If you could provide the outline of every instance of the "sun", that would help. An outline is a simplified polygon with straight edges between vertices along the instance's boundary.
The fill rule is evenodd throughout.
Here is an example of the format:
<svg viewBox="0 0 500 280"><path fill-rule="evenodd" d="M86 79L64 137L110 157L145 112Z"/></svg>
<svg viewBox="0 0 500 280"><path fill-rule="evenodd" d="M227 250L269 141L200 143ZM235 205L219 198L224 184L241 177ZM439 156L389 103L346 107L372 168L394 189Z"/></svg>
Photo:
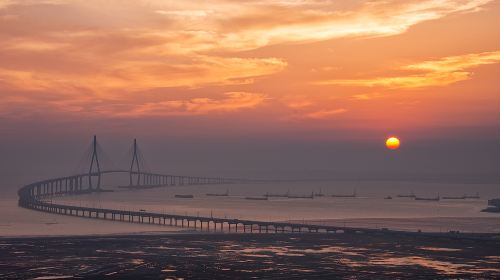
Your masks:
<svg viewBox="0 0 500 280"><path fill-rule="evenodd" d="M391 137L386 140L386 147L392 150L395 150L399 148L400 146L400 140L396 137Z"/></svg>

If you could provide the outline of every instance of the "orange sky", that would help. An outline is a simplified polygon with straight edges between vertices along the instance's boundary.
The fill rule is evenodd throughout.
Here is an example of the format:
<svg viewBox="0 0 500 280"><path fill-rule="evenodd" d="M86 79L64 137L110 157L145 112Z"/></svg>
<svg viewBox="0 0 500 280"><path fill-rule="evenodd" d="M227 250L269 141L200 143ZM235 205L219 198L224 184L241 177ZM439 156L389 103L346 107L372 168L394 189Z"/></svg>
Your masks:
<svg viewBox="0 0 500 280"><path fill-rule="evenodd" d="M312 132L342 129L363 133L368 131L380 135L402 132L437 133L444 128L499 127L500 113L500 16L500 0L349 1L312 0L246 1L213 0L209 1L141 1L43 0L35 1L0 0L0 120L4 129L18 122L79 122L103 120L108 123L162 121L190 119L200 121L199 126L223 126L232 121L248 130L263 134L286 128L296 131Z"/></svg>

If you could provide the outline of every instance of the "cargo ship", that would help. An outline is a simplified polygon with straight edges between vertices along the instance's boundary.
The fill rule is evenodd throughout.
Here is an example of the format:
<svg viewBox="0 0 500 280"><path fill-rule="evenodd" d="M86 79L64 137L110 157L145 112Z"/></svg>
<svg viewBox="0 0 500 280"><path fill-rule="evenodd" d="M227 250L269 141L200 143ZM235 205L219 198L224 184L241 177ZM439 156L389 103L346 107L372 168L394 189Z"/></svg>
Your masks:
<svg viewBox="0 0 500 280"><path fill-rule="evenodd" d="M336 194L338 195L334 194L330 196L332 197L339 198L353 198L357 197L357 194L355 189L352 194L344 195L340 195Z"/></svg>
<svg viewBox="0 0 500 280"><path fill-rule="evenodd" d="M420 197L416 197L415 195L414 200L425 201L440 201L440 197L438 193L437 197L432 198Z"/></svg>
<svg viewBox="0 0 500 280"><path fill-rule="evenodd" d="M313 193L313 196L316 197L324 197L324 193L323 195L322 190L320 187L319 193Z"/></svg>
<svg viewBox="0 0 500 280"><path fill-rule="evenodd" d="M443 196L442 199L454 200L465 199L468 197L465 195L461 196Z"/></svg>
<svg viewBox="0 0 500 280"><path fill-rule="evenodd" d="M263 196L266 197L285 197L285 198L289 196L290 192L289 190L284 194L279 194L267 193Z"/></svg>
<svg viewBox="0 0 500 280"><path fill-rule="evenodd" d="M286 197L289 198L300 198L313 199L314 197L314 193L311 193L311 195L307 195L303 196L299 195L292 195L290 194Z"/></svg>
<svg viewBox="0 0 500 280"><path fill-rule="evenodd" d="M268 197L264 196L265 197L245 197L246 200L268 200Z"/></svg>
<svg viewBox="0 0 500 280"><path fill-rule="evenodd" d="M478 199L480 198L479 193L474 194L476 195L467 195L465 194L461 196L445 196L441 198L443 199Z"/></svg>
<svg viewBox="0 0 500 280"><path fill-rule="evenodd" d="M416 196L413 192L412 190L411 194L403 194L397 195L397 197L402 198L415 198Z"/></svg>
<svg viewBox="0 0 500 280"><path fill-rule="evenodd" d="M480 198L479 193L476 193L476 195L466 195L465 198L470 199L478 199Z"/></svg>

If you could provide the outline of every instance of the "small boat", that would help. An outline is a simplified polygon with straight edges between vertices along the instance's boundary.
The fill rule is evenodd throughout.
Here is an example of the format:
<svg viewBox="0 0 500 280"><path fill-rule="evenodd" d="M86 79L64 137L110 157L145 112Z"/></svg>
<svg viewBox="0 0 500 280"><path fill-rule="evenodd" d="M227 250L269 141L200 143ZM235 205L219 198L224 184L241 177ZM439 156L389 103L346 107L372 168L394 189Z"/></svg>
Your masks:
<svg viewBox="0 0 500 280"><path fill-rule="evenodd" d="M352 198L357 197L357 194L355 189L352 194L348 195L334 195L336 194L331 195L331 197L340 198Z"/></svg>
<svg viewBox="0 0 500 280"><path fill-rule="evenodd" d="M461 196L443 196L442 199L446 199L450 200L455 199L465 199L468 197L465 195Z"/></svg>
<svg viewBox="0 0 500 280"><path fill-rule="evenodd" d="M300 198L313 199L314 197L314 193L310 193L312 194L308 196L306 195L307 196L293 195L288 195L287 198Z"/></svg>
<svg viewBox="0 0 500 280"><path fill-rule="evenodd" d="M476 195L466 195L465 198L472 199L479 199L480 198L479 193L476 193Z"/></svg>
<svg viewBox="0 0 500 280"><path fill-rule="evenodd" d="M206 196L224 197L229 196L228 188L225 193L207 193Z"/></svg>
<svg viewBox="0 0 500 280"><path fill-rule="evenodd" d="M320 187L319 193L313 193L313 196L316 197L324 197L324 193L323 195L322 190Z"/></svg>
<svg viewBox="0 0 500 280"><path fill-rule="evenodd" d="M414 200L425 201L440 201L440 197L438 193L438 196L434 198L417 197L414 198Z"/></svg>
<svg viewBox="0 0 500 280"><path fill-rule="evenodd" d="M191 194L177 194L176 193L175 198L193 198L195 197Z"/></svg>
<svg viewBox="0 0 500 280"><path fill-rule="evenodd" d="M383 199L392 199L392 196L388 195L390 196L388 196Z"/></svg>
<svg viewBox="0 0 500 280"><path fill-rule="evenodd" d="M289 190L284 194L277 194L267 193L263 196L266 197L288 197L290 192Z"/></svg>
<svg viewBox="0 0 500 280"><path fill-rule="evenodd" d="M413 192L412 190L411 194L401 194L397 195L397 197L404 198L415 198L416 196Z"/></svg>
<svg viewBox="0 0 500 280"><path fill-rule="evenodd" d="M265 197L245 197L246 200L268 200L268 197L264 196Z"/></svg>

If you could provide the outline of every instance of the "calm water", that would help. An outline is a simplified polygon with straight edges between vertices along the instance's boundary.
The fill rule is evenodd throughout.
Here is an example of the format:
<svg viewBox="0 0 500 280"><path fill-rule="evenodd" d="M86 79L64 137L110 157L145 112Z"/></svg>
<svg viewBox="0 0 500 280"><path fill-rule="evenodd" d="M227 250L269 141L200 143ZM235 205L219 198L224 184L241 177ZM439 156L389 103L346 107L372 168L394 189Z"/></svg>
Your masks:
<svg viewBox="0 0 500 280"><path fill-rule="evenodd" d="M244 219L273 220L297 220L301 221L320 220L325 223L332 219L342 224L356 226L363 224L372 227L383 227L409 229L423 228L430 231L452 230L500 232L500 214L479 212L486 207L488 198L500 197L500 186L490 184L454 184L411 182L342 182L308 182L261 184L186 186L172 186L138 191L114 188L115 192L59 198L53 199L63 203L86 206L132 210L136 211L143 209L147 211ZM32 235L35 227L35 234L45 235L60 234L95 234L152 231L174 231L179 229L92 220L48 214L18 208L14 197L0 201L1 205L9 214L0 218L0 235ZM397 194L408 194L412 192L419 197L452 196L471 195L479 193L481 199L427 201L417 201L410 198L397 198ZM247 196L261 196L268 192L275 194L288 192L293 195L307 195L321 191L325 196L312 199L304 198L270 198L266 201L246 200ZM356 190L357 198L334 198L329 196L333 194L352 194ZM229 197L216 197L206 196L207 193L224 193L229 190ZM194 194L194 199L174 198L175 194ZM394 199L383 199L390 195Z"/></svg>

